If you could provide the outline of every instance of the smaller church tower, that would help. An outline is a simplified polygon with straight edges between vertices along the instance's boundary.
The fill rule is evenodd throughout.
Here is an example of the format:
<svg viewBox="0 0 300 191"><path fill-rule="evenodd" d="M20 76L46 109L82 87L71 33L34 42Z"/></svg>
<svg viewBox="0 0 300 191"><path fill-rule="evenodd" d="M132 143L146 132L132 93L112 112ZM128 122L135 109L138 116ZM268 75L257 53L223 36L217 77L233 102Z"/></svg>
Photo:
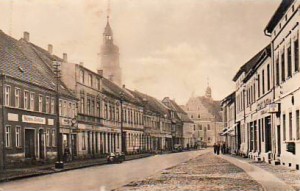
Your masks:
<svg viewBox="0 0 300 191"><path fill-rule="evenodd" d="M212 99L212 90L209 84L209 79L207 79L207 87L205 93L205 97L211 99Z"/></svg>
<svg viewBox="0 0 300 191"><path fill-rule="evenodd" d="M114 44L113 39L113 34L109 21L109 16L107 16L107 22L103 35L103 44L101 48L101 54L100 52L101 58L101 65L100 69L103 70L103 76L113 82L120 86L122 85L122 77L121 70L119 62L119 48Z"/></svg>

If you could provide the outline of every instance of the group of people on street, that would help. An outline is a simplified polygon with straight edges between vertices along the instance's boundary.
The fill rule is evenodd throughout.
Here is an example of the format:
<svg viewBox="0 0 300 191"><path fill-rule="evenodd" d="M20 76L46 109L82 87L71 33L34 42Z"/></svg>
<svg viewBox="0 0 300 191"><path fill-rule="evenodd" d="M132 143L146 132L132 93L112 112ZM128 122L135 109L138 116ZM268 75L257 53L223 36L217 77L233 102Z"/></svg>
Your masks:
<svg viewBox="0 0 300 191"><path fill-rule="evenodd" d="M224 154L226 153L226 146L225 142L217 142L219 143L214 143L213 148L214 146L214 154L215 154L219 155L220 153L220 149L223 155Z"/></svg>

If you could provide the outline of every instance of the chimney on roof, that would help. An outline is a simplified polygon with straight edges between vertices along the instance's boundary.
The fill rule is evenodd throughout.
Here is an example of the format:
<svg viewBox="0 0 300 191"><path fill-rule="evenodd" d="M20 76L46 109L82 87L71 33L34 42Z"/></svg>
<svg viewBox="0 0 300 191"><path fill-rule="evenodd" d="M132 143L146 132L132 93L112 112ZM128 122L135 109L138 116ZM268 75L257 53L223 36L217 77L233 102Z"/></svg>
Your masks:
<svg viewBox="0 0 300 191"><path fill-rule="evenodd" d="M63 62L68 62L68 60L67 53L63 53Z"/></svg>
<svg viewBox="0 0 300 191"><path fill-rule="evenodd" d="M49 54L51 54L52 56L53 50L53 45L52 44L48 44L48 50Z"/></svg>
<svg viewBox="0 0 300 191"><path fill-rule="evenodd" d="M23 33L23 39L27 42L29 42L30 38L30 33L26 31Z"/></svg>
<svg viewBox="0 0 300 191"><path fill-rule="evenodd" d="M97 73L102 76L103 76L103 70L97 70Z"/></svg>
<svg viewBox="0 0 300 191"><path fill-rule="evenodd" d="M79 64L80 66L84 66L84 62L80 62Z"/></svg>

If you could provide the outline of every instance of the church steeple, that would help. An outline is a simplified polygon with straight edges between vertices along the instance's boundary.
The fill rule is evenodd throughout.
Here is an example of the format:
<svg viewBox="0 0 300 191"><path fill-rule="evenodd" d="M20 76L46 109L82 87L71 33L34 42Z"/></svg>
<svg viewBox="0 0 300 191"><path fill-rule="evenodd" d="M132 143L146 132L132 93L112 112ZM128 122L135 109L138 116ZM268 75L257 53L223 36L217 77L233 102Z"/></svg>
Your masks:
<svg viewBox="0 0 300 191"><path fill-rule="evenodd" d="M205 94L205 97L210 98L212 98L212 92L211 88L209 84L209 80L208 78L207 86Z"/></svg>
<svg viewBox="0 0 300 191"><path fill-rule="evenodd" d="M113 34L109 21L109 16L107 16L107 22L106 26L104 30L103 37L103 41L104 39L103 43L113 43Z"/></svg>
<svg viewBox="0 0 300 191"><path fill-rule="evenodd" d="M112 29L110 25L110 18L109 14L110 10L109 2L108 0L107 19L106 26L105 26L103 34L103 44L102 44L100 56L101 56L101 63L100 70L103 70L103 76L113 82L119 85L120 86L122 86L122 71L120 67L119 60L119 50L118 46L115 45L113 41L113 33Z"/></svg>

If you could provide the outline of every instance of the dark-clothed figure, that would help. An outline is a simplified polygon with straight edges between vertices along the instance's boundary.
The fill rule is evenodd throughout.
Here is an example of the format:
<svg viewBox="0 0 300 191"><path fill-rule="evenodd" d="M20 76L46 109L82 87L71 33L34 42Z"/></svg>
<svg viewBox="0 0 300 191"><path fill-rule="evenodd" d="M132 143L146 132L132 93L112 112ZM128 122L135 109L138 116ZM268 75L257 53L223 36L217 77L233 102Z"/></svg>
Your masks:
<svg viewBox="0 0 300 191"><path fill-rule="evenodd" d="M218 143L216 149L217 147L217 155L219 155L220 151L220 146L221 148L220 143Z"/></svg>
<svg viewBox="0 0 300 191"><path fill-rule="evenodd" d="M226 146L224 142L222 145L222 154L225 154L226 152Z"/></svg>
<svg viewBox="0 0 300 191"><path fill-rule="evenodd" d="M217 154L217 144L215 142L213 146L214 148L214 154Z"/></svg>

